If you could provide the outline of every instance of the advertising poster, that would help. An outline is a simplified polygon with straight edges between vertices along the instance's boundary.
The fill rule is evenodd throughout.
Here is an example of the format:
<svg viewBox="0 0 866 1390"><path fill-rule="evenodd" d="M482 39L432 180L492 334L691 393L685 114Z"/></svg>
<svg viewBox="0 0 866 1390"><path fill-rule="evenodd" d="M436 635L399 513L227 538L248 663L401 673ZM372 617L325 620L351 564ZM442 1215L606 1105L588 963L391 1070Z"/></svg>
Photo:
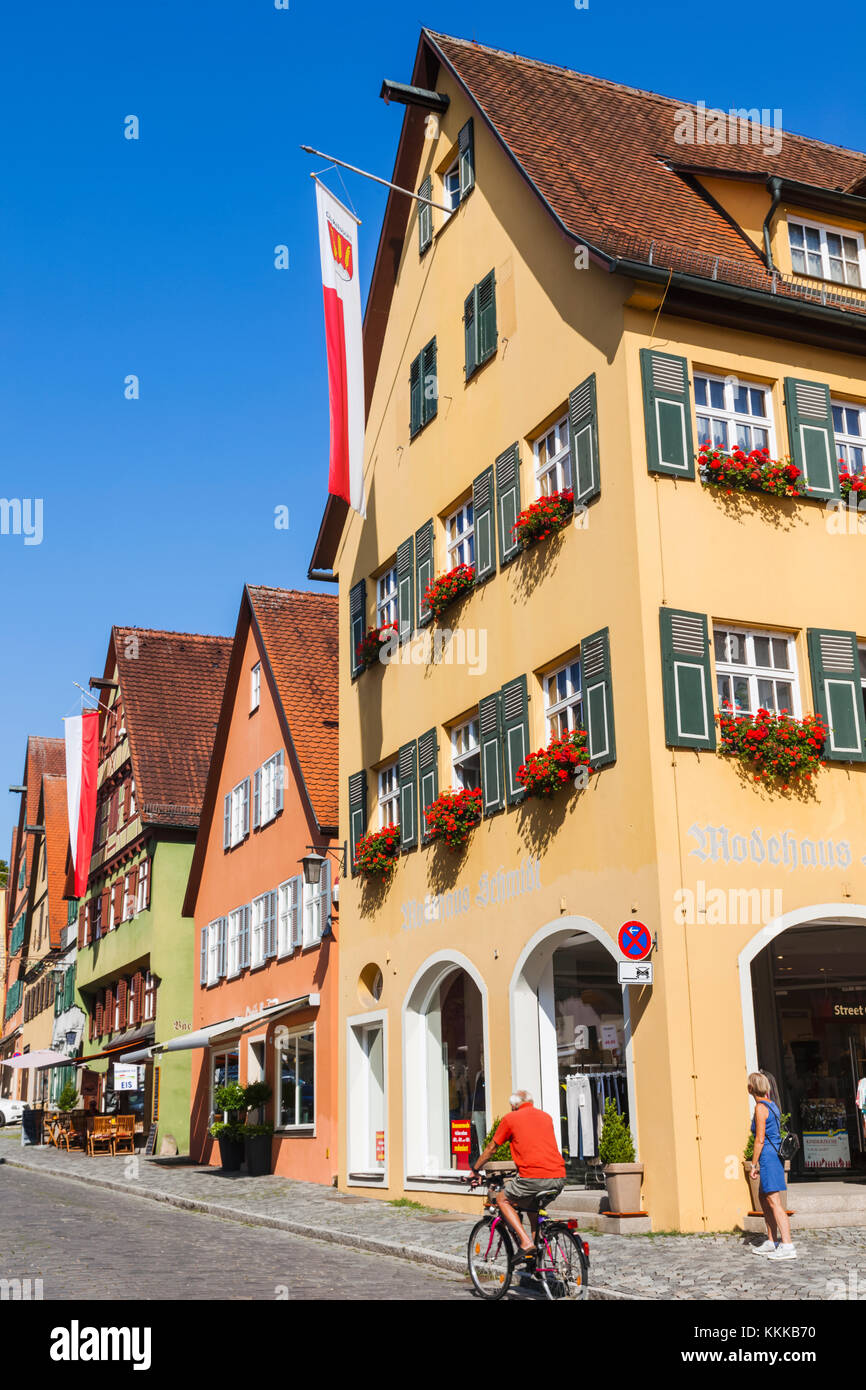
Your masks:
<svg viewBox="0 0 866 1390"><path fill-rule="evenodd" d="M803 1158L805 1169L850 1169L851 1160L845 1103L834 1098L808 1100L801 1106Z"/></svg>
<svg viewBox="0 0 866 1390"><path fill-rule="evenodd" d="M452 1154L456 1160L456 1168L468 1170L470 1165L471 1126L470 1121L451 1121L451 1148Z"/></svg>

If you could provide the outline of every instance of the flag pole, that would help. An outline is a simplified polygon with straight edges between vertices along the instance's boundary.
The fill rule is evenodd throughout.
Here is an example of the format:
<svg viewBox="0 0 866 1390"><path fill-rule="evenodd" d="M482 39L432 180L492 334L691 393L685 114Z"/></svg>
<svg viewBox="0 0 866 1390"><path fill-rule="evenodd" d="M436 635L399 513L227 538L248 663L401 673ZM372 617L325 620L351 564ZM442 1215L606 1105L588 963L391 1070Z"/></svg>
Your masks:
<svg viewBox="0 0 866 1390"><path fill-rule="evenodd" d="M111 712L111 707L105 705L98 699L89 692L76 681L71 682L88 698L94 700L95 704L107 712Z"/></svg>
<svg viewBox="0 0 866 1390"><path fill-rule="evenodd" d="M345 162L309 146L301 145L300 148L306 153L329 160L330 162L401 193L420 202L450 214L454 210L425 197L419 194ZM315 179L315 174L309 175Z"/></svg>

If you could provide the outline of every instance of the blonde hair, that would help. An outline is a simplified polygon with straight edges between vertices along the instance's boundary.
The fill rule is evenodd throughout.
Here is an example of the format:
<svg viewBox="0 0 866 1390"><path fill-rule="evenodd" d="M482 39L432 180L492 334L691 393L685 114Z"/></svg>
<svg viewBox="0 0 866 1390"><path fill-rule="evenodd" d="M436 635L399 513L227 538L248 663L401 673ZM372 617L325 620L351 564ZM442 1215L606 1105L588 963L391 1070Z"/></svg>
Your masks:
<svg viewBox="0 0 866 1390"><path fill-rule="evenodd" d="M748 1082L748 1089L755 1095L760 1097L769 1096L771 1091L770 1083L766 1075L760 1072L749 1073Z"/></svg>

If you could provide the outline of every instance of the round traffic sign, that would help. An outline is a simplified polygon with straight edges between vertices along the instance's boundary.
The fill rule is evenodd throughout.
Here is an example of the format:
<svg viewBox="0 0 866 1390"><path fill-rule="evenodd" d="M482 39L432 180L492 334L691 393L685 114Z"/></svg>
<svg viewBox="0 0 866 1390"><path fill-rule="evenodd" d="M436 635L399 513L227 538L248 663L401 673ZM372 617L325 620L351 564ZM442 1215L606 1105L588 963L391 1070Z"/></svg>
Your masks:
<svg viewBox="0 0 866 1390"><path fill-rule="evenodd" d="M634 920L625 923L620 929L618 936L618 942L620 950L627 959L636 961L645 959L650 953L652 949L652 939L648 928L640 921Z"/></svg>

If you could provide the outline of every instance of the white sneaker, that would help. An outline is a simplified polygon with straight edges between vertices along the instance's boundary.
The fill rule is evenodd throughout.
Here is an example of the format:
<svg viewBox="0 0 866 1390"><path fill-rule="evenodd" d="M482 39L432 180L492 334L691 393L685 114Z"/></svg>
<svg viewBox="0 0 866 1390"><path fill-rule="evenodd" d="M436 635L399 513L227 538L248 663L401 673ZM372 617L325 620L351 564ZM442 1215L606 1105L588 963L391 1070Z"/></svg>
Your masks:
<svg viewBox="0 0 866 1390"><path fill-rule="evenodd" d="M797 1257L797 1253L793 1243L780 1243L778 1247L773 1251L769 1252L767 1258L774 1260L792 1259Z"/></svg>
<svg viewBox="0 0 866 1390"><path fill-rule="evenodd" d="M767 1255L774 1251L778 1248L778 1243L767 1237L761 1244L749 1246L751 1250L754 1254Z"/></svg>

